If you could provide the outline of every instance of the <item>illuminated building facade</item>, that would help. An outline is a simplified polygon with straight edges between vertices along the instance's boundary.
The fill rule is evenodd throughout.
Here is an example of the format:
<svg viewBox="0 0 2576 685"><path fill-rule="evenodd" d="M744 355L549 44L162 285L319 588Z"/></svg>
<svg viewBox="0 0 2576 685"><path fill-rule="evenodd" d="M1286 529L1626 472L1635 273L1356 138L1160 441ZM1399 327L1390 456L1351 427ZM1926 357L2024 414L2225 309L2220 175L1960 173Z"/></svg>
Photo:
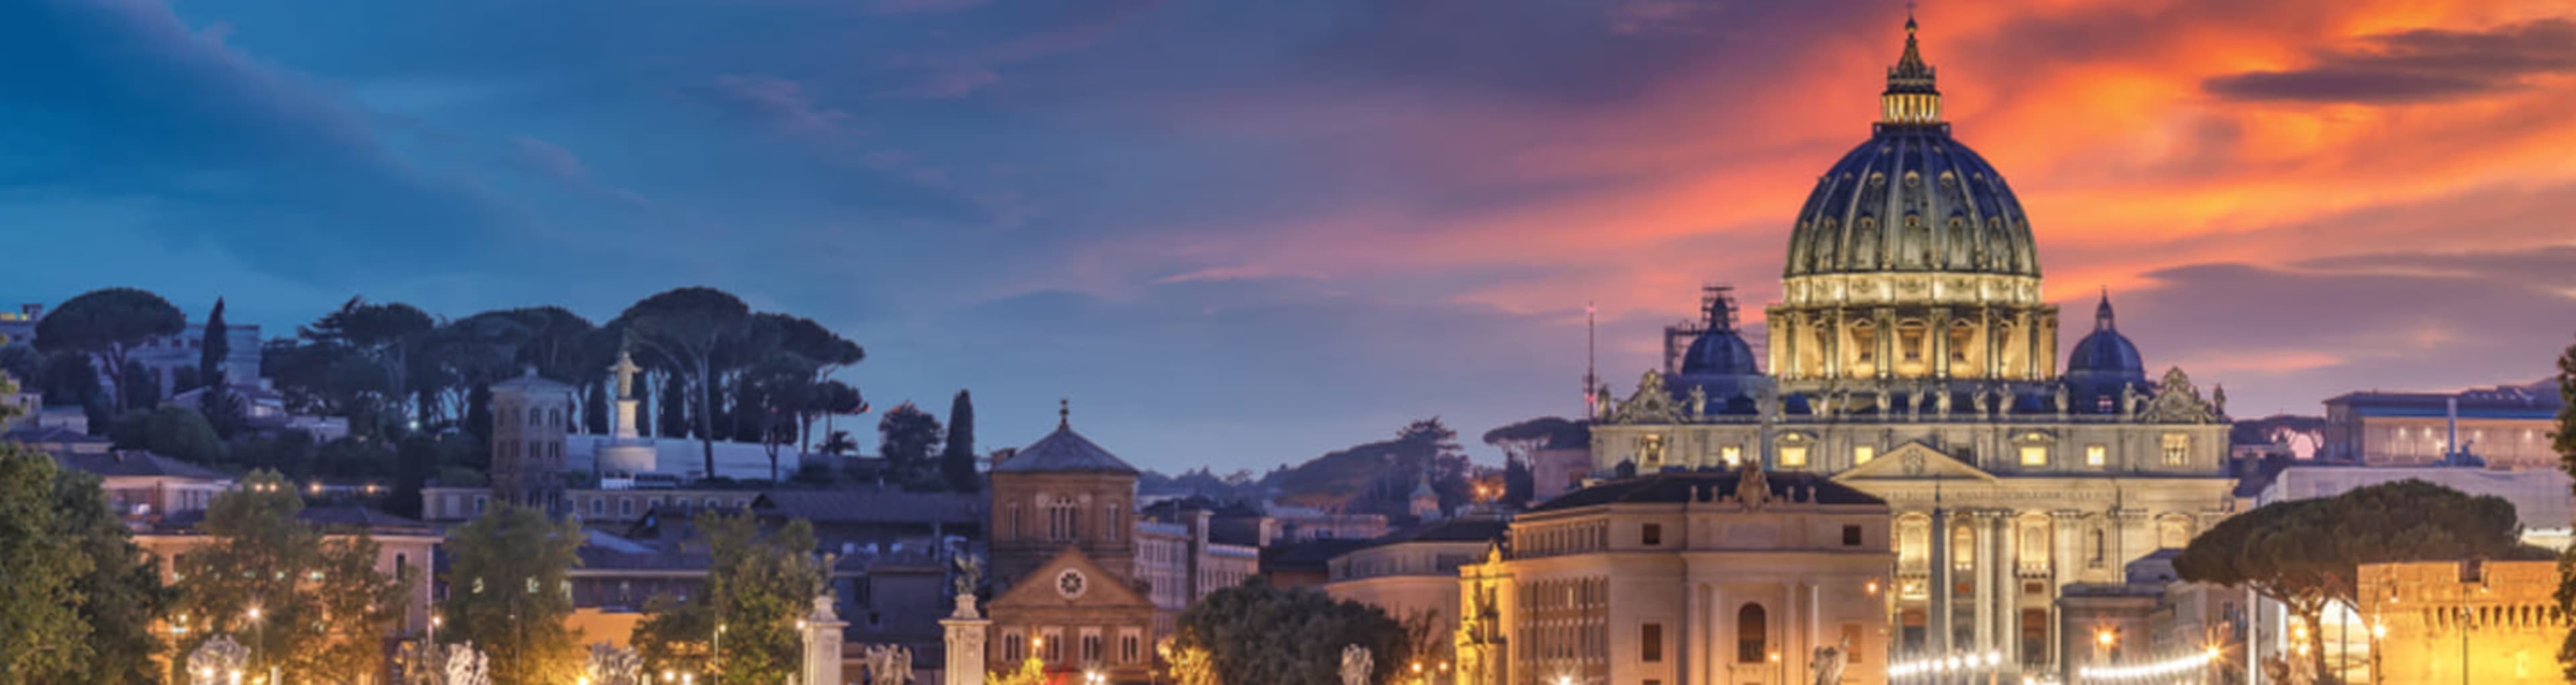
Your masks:
<svg viewBox="0 0 2576 685"><path fill-rule="evenodd" d="M2058 310L2042 297L2039 260L2028 219L2001 174L1949 133L1931 67L1923 60L1909 19L1904 53L1889 73L1874 133L1820 176L1789 235L1782 301L1768 309L1767 373L1735 324L1732 300L1710 298L1707 326L1670 373L1648 371L1623 402L1600 390L1593 403L1606 409L1591 427L1590 475L1609 479L1675 470L1729 470L1753 462L1780 474L1812 474L1886 501L1891 523L1874 530L1897 556L1888 640L1900 655L2001 653L2006 676L2064 672L2064 617L2058 600L2071 585L2123 583L2126 564L2158 550L2176 548L2237 508L2225 462L2229 446L2223 389L2205 395L2178 367L2151 378L2139 349L2119 331L2108 293L2097 302L2086 334L2058 364Z"/></svg>
<svg viewBox="0 0 2576 685"><path fill-rule="evenodd" d="M2555 657L2571 626L2553 599L2560 582L2556 561L2490 561L2486 562L2413 562L2363 565L2358 572L2361 617L2372 622L2374 682L2393 685L2448 683L2565 682Z"/></svg>

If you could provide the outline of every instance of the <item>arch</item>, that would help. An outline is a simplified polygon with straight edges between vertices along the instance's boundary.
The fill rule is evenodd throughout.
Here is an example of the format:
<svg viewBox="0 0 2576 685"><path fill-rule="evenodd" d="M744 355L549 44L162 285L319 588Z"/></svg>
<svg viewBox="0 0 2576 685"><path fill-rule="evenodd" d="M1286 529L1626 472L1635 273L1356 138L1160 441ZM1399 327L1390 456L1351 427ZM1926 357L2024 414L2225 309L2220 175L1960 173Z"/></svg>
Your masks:
<svg viewBox="0 0 2576 685"><path fill-rule="evenodd" d="M1742 663L1759 663L1765 661L1769 650L1767 642L1767 612L1761 604L1748 602L1740 607L1736 619L1737 662Z"/></svg>

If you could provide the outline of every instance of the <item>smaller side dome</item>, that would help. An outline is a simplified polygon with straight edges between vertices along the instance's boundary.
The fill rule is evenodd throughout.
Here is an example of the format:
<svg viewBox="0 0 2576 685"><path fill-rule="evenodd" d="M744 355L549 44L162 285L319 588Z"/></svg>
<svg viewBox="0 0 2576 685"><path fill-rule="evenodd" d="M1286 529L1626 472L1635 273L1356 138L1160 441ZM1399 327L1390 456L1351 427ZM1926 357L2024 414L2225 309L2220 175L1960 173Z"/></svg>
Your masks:
<svg viewBox="0 0 2576 685"><path fill-rule="evenodd" d="M2142 359L2135 345L2116 329L2114 311L2105 291L2097 307L2094 329L2076 344L2065 367L2071 375L2082 372L2130 374L2143 381L2144 375Z"/></svg>
<svg viewBox="0 0 2576 685"><path fill-rule="evenodd" d="M1735 329L1731 299L1719 296L1711 301L1709 313L1709 328L1690 345L1682 359L1680 373L1685 376L1743 375L1756 375L1760 373L1749 345Z"/></svg>

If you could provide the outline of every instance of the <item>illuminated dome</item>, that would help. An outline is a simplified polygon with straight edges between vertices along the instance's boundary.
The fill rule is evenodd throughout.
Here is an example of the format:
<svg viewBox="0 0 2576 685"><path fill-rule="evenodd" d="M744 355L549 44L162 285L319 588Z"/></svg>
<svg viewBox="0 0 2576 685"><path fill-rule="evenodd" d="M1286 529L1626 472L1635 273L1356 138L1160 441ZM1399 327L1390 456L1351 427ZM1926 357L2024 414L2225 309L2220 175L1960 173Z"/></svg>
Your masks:
<svg viewBox="0 0 2576 685"><path fill-rule="evenodd" d="M1952 138L1947 124L1941 121L1933 68L1923 63L1909 18L1905 50L1898 64L1889 69L1887 90L1882 94L1882 115L1871 138L1849 151L1819 179L1797 218L1784 271L1786 277L1839 273L1932 272L2039 276L2038 260L2027 220L2003 176L1974 151Z"/></svg>
<svg viewBox="0 0 2576 685"><path fill-rule="evenodd" d="M1954 139L1942 117L1934 69L1921 57L1915 22L1908 18L1902 57L1887 70L1880 115L1869 139L1842 156L1821 176L1795 218L1785 259L1782 299L1766 311L1768 367L1784 391L1911 393L1925 381L1992 387L2057 378L2057 311L2042 295L2038 255L2026 215L2003 176L1974 151Z"/></svg>

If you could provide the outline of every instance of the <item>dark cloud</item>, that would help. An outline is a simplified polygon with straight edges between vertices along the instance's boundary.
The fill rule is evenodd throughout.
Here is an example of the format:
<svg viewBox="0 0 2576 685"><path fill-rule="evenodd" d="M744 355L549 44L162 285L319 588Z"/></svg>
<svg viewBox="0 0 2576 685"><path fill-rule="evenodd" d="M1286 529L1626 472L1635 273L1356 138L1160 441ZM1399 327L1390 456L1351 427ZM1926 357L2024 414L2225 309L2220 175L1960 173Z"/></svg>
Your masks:
<svg viewBox="0 0 2576 685"><path fill-rule="evenodd" d="M2487 31L2423 29L2363 38L2356 47L2319 50L2315 65L2296 70L2247 72L2208 79L2202 85L2208 92L2228 99L2387 104L2433 101L2523 89L2527 76L2576 72L2576 21L2550 19L2511 25Z"/></svg>

